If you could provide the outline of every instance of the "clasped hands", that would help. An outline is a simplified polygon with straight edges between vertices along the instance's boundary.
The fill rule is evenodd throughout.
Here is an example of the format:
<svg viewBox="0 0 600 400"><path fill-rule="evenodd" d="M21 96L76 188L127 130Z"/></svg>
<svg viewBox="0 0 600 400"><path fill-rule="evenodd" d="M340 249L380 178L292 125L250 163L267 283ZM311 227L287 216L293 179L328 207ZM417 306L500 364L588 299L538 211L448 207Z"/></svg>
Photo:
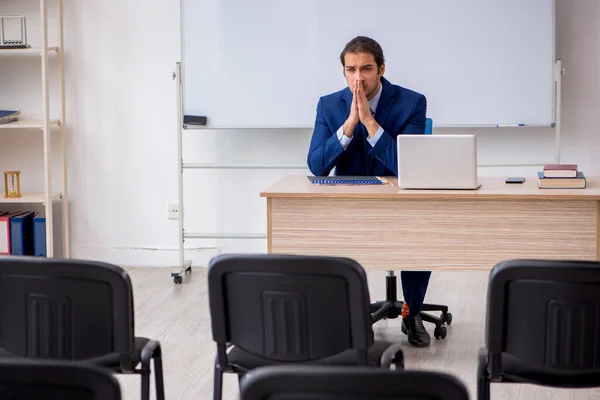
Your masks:
<svg viewBox="0 0 600 400"><path fill-rule="evenodd" d="M367 130L369 137L374 137L379 127L379 125L371 114L371 110L365 93L360 80L356 79L354 83L353 94L353 98L349 116L343 126L344 135L350 138L353 136L353 132L357 124L360 122L364 125Z"/></svg>

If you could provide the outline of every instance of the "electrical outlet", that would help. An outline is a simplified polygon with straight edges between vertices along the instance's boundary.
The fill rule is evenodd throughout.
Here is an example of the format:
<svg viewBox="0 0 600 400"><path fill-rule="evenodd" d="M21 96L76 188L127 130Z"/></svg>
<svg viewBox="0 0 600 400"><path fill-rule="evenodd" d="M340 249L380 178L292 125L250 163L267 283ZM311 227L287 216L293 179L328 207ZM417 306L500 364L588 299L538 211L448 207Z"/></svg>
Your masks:
<svg viewBox="0 0 600 400"><path fill-rule="evenodd" d="M179 205L176 203L172 203L167 205L167 215L168 219L179 219L180 215L179 210Z"/></svg>

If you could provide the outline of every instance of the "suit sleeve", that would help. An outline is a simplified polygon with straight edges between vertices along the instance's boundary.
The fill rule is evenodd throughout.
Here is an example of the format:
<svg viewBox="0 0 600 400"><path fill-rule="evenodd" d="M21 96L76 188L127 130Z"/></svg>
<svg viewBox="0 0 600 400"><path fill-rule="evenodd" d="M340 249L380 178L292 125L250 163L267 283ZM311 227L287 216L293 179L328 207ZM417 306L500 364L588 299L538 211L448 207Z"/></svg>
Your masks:
<svg viewBox="0 0 600 400"><path fill-rule="evenodd" d="M324 108L322 99L320 99L317 106L315 124L309 148L307 159L308 166L312 174L316 176L327 176L336 165L339 158L343 151L342 147L337 136L336 132L330 129L324 117Z"/></svg>
<svg viewBox="0 0 600 400"><path fill-rule="evenodd" d="M398 165L397 164L397 146L396 135L385 131L374 147L370 150L370 154L384 165L397 176ZM427 101L424 95L420 95L415 103L407 124L399 134L425 134Z"/></svg>

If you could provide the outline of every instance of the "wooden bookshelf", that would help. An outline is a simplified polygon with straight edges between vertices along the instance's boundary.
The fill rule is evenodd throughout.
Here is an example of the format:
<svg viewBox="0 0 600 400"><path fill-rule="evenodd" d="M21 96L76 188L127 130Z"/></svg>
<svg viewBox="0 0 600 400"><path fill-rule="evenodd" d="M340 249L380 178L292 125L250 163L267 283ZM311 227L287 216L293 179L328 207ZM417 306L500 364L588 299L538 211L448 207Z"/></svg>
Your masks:
<svg viewBox="0 0 600 400"><path fill-rule="evenodd" d="M45 193L24 193L21 197L15 198L7 198L2 195L0 198L0 204L28 203L31 204L42 203L46 203L47 199ZM59 193L53 193L52 198L55 199L61 199L63 194Z"/></svg>
<svg viewBox="0 0 600 400"><path fill-rule="evenodd" d="M30 47L32 48L20 49L0 49L0 56L5 55L9 55L30 54L42 54L43 52L44 51L42 47ZM48 47L48 52L50 53L55 52L53 53L58 53L58 47Z"/></svg>
<svg viewBox="0 0 600 400"><path fill-rule="evenodd" d="M44 120L20 120L12 122L5 124L1 124L0 129L44 129ZM61 122L58 120L50 120L49 123L50 126L58 126Z"/></svg>
<svg viewBox="0 0 600 400"><path fill-rule="evenodd" d="M15 204L26 203L43 205L46 221L46 257L53 257L56 251L55 244L53 215L57 212L57 207L61 207L62 257L70 258L69 237L69 211L67 173L67 146L64 49L63 20L63 0L54 0L56 14L49 16L48 9L49 0L39 0L40 16L38 21L40 36L33 39L31 48L21 49L0 49L0 57L38 57L41 68L41 74L30 74L27 79L41 79L41 90L36 93L27 93L28 96L39 96L42 100L42 110L23 109L17 100L14 104L9 101L20 97L15 93L2 93L6 109L21 110L21 114L34 115L37 119L24 119L1 125L0 129L4 131L30 129L41 131L43 142L43 167L38 172L43 178L43 187L38 188L39 193L25 193L19 198L6 198L0 193L0 204ZM57 107L51 107L51 93L50 86L51 76L54 72L58 75L59 81ZM60 129L60 154L53 154L53 148L51 130L56 127ZM55 25L57 29L56 46L49 46L48 25ZM53 160L56 156L59 161L60 175L59 179L55 179ZM56 57L59 71L49 68L49 57ZM18 170L22 167L17 162L10 166L3 165L2 167ZM58 109L58 114L50 116L50 109ZM3 2L0 1L0 15L3 15ZM2 135L0 135L0 147L9 145L2 142ZM1 63L10 64L11 60L5 58ZM60 205L54 205L52 200L60 200ZM28 24L36 24L35 20L27 20ZM21 71L8 71L16 75Z"/></svg>

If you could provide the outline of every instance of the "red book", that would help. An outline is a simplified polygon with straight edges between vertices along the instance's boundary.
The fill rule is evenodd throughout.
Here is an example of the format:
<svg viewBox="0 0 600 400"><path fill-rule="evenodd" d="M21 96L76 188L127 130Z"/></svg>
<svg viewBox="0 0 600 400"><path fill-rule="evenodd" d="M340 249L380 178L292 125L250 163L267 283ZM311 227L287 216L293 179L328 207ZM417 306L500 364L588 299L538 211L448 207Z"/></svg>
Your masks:
<svg viewBox="0 0 600 400"><path fill-rule="evenodd" d="M544 178L570 178L577 177L578 166L575 164L549 164L544 166Z"/></svg>

